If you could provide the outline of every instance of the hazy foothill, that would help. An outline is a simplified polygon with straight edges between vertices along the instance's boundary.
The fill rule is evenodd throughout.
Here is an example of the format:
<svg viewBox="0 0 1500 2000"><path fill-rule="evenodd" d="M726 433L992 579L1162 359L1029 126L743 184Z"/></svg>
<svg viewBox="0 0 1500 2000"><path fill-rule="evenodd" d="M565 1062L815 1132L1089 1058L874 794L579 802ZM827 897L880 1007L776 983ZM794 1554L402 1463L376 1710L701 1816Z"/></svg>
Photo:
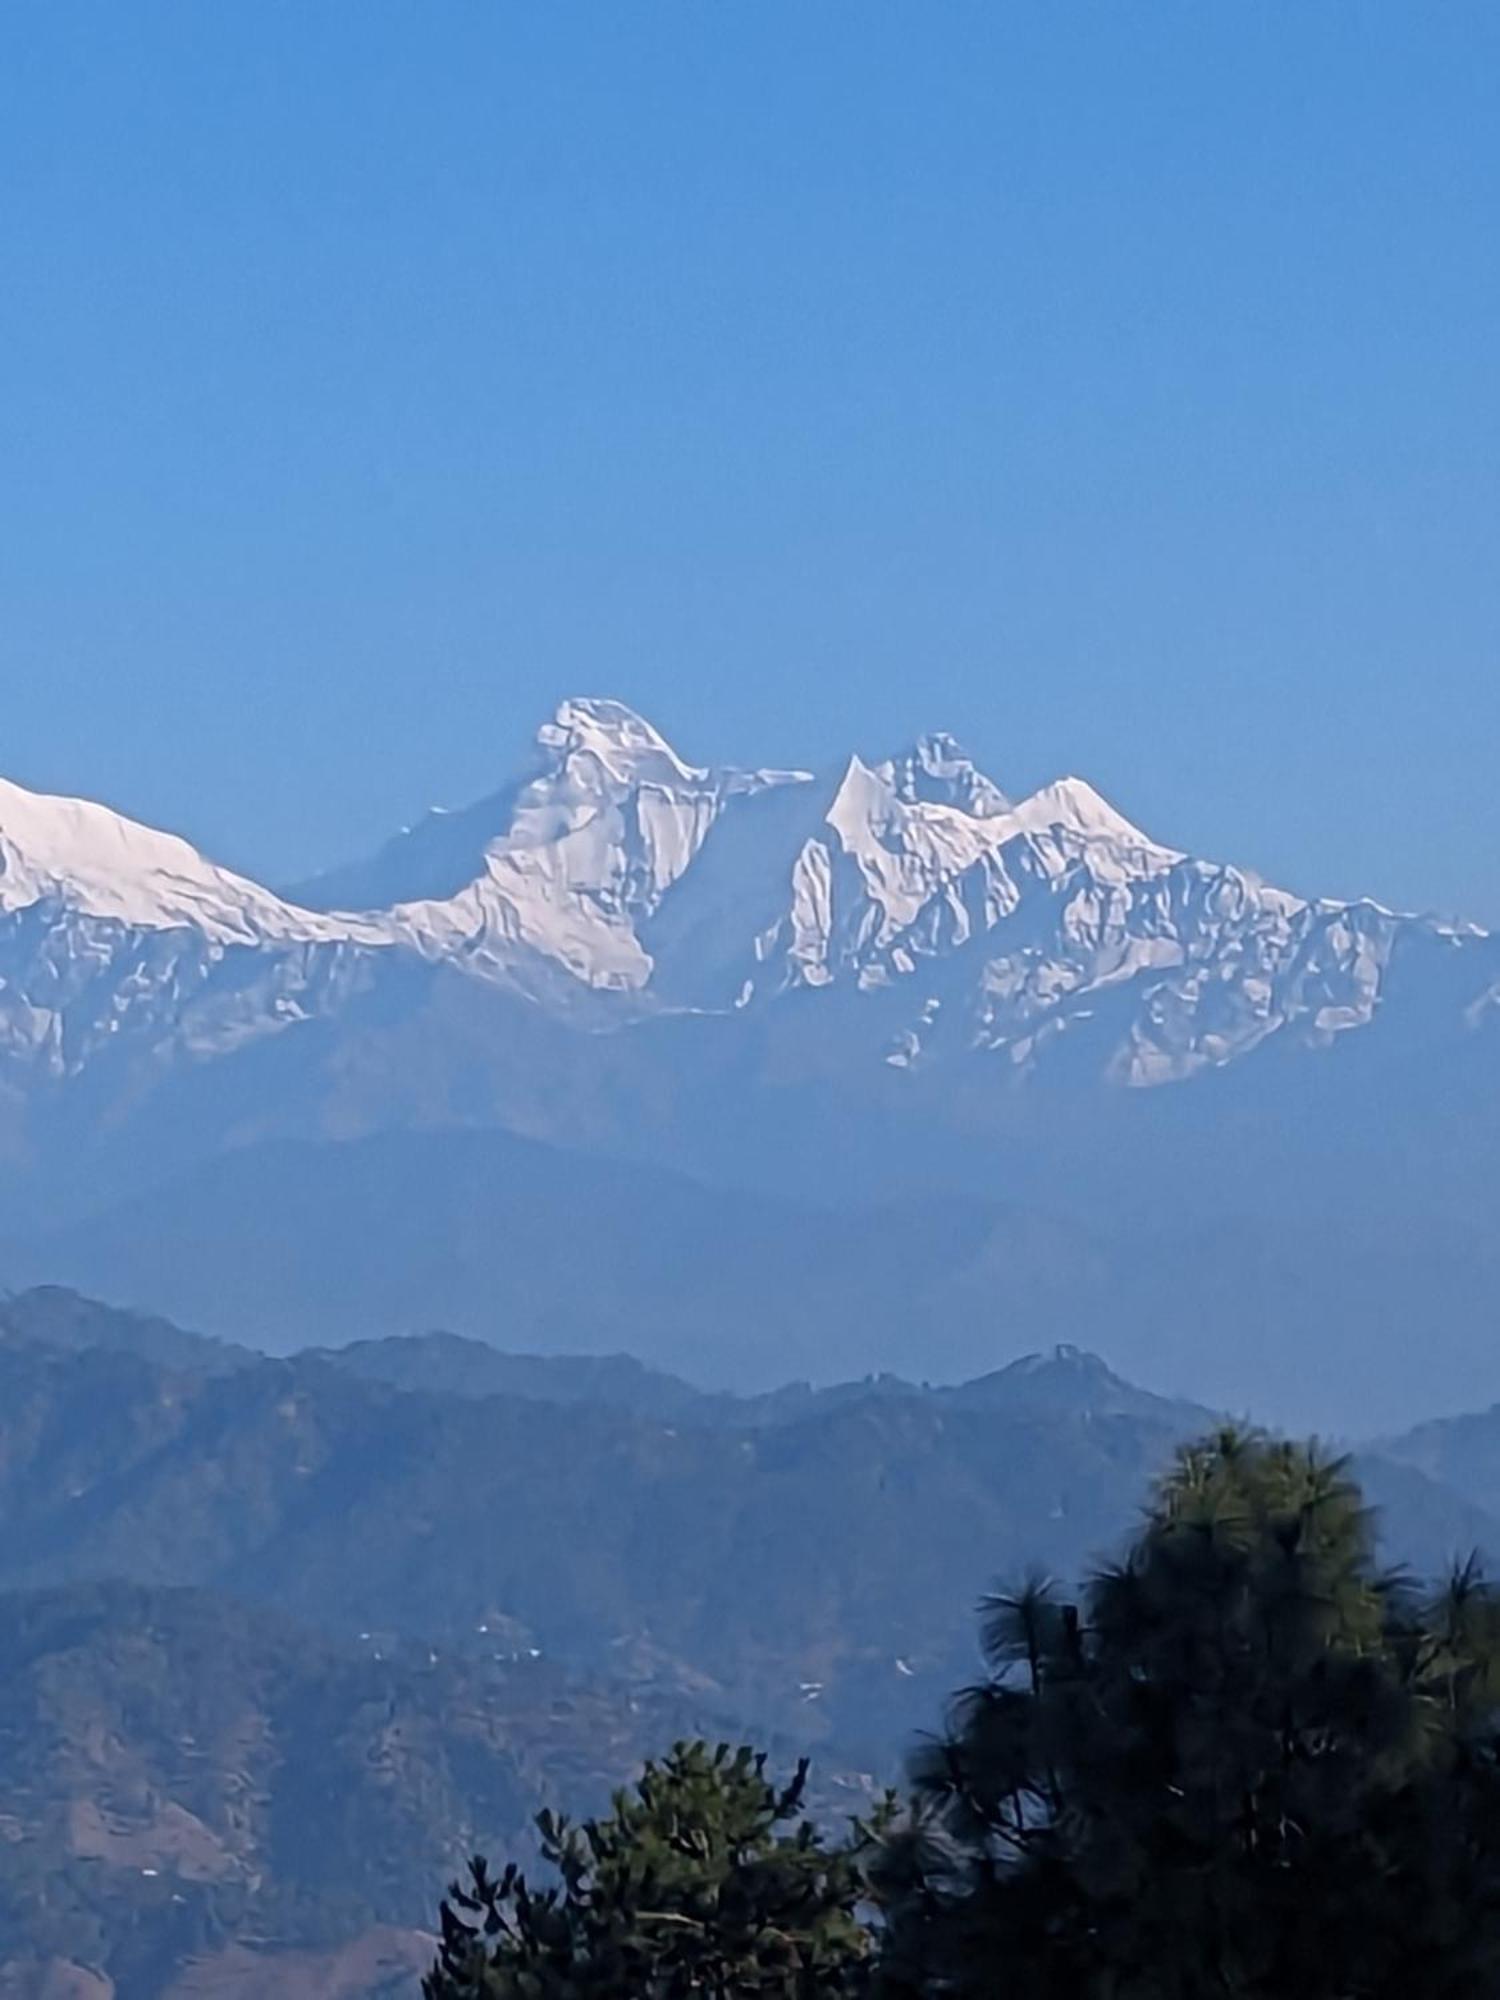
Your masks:
<svg viewBox="0 0 1500 2000"><path fill-rule="evenodd" d="M760 1745L777 1786L811 1753L807 1821L829 1842L907 1779L906 1750L986 1668L973 1606L1007 1580L1048 1574L1064 1593L1128 1545L1153 1484L1181 1446L1214 1430L1210 1411L1137 1388L1079 1349L1033 1356L951 1389L881 1378L746 1397L709 1392L627 1360L513 1356L437 1334L273 1358L51 1289L0 1305L1 1508L13 1528L0 1559L0 1644L12 1867L2 1889L13 1984L24 1993L81 1965L123 1996L186 1995L259 1977L284 1992L409 1990L432 1956L437 1891L471 1852L537 1872L536 1812L600 1813L646 1758L694 1738ZM1436 1582L1464 1550L1500 1546L1494 1412L1372 1441L1353 1468L1380 1513L1383 1558ZM1368 1527L1333 1474L1350 1563L1366 1561Z"/></svg>

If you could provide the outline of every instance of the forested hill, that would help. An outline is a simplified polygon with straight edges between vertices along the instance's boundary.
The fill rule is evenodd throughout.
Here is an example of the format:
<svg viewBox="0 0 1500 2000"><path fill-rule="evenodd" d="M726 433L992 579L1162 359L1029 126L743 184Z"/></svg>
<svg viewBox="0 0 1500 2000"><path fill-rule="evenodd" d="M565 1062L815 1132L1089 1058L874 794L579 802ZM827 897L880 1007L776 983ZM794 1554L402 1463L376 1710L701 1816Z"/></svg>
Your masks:
<svg viewBox="0 0 1500 2000"><path fill-rule="evenodd" d="M708 1395L624 1360L511 1358L440 1336L271 1361L53 1292L10 1301L0 1317L0 1509L10 1530L0 1550L0 1587L117 1577L224 1589L351 1637L371 1630L416 1634L442 1647L484 1651L497 1630L517 1647L658 1684L703 1690L749 1724L890 1747L972 1663L968 1610L999 1573L1030 1562L1069 1576L1109 1551L1176 1441L1213 1421L1208 1412L1134 1388L1076 1349L1032 1358L961 1388L930 1390L888 1379L739 1400ZM1429 1569L1465 1545L1493 1540L1490 1515L1393 1449L1362 1467L1398 1553Z"/></svg>
<svg viewBox="0 0 1500 2000"><path fill-rule="evenodd" d="M1069 1578L1117 1546L1177 1442L1214 1421L1208 1412L1140 1390L1076 1349L1030 1358L964 1387L932 1390L888 1378L744 1399L708 1394L624 1358L536 1360L432 1335L277 1361L53 1290L0 1303L0 1802L9 1996L83 2000L372 1994L403 1979L426 1947L412 1932L471 1837L504 1854L543 1797L585 1804L681 1729L814 1748L826 1811L857 1804L975 1669L972 1606L996 1580L1035 1565ZM1428 1570L1475 1541L1500 1548L1493 1515L1433 1474L1473 1468L1425 1432L1361 1461L1368 1491L1385 1508L1389 1550Z"/></svg>
<svg viewBox="0 0 1500 2000"><path fill-rule="evenodd" d="M218 1595L112 1584L0 1595L0 1992L13 1997L67 1993L81 2000L191 2000L221 1992L242 2000L309 2000L413 1992L429 1956L433 1891L478 1843L524 1852L534 1811L561 1796L600 1801L664 1736L703 1718L671 1703L625 1698L538 1661L488 1663L433 1656L427 1647L355 1650Z"/></svg>
<svg viewBox="0 0 1500 2000"><path fill-rule="evenodd" d="M418 1633L440 1647L490 1651L490 1640L665 1685L707 1690L746 1722L893 1745L971 1661L968 1609L999 1570L1034 1559L1068 1572L1107 1546L1181 1429L1174 1416L994 1406L891 1390L814 1400L798 1415L727 1433L721 1423L667 1422L595 1403L411 1392L355 1377L321 1358L269 1362L213 1376L168 1369L119 1349L66 1350L0 1343L0 1509L10 1529L0 1549L0 1586L29 1587L106 1577L219 1588L353 1637L364 1631Z"/></svg>

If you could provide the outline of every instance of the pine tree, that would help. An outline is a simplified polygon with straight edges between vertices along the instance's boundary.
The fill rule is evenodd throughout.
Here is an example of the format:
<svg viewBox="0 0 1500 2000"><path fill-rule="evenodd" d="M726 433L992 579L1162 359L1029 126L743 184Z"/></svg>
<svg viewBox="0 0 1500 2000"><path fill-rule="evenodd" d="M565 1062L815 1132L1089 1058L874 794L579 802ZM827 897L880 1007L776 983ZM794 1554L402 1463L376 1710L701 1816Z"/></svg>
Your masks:
<svg viewBox="0 0 1500 2000"><path fill-rule="evenodd" d="M1344 1463L1310 1449L1228 1432L1180 1457L1126 1560L1095 1577L1079 1606L1037 1579L989 1604L983 1633L991 1674L957 1703L948 1735L917 1760L926 1827L908 1841L906 1878L897 1884L886 1980L890 1994L1015 1995L1017 2000L1189 2000L1224 1994L1267 2000L1434 2000L1500 1993L1500 1803L1495 1720L1500 1668L1496 1602L1470 1565L1430 1604L1375 1566L1371 1521Z"/></svg>
<svg viewBox="0 0 1500 2000"><path fill-rule="evenodd" d="M802 1812L807 1765L780 1791L767 1780L763 1755L698 1743L680 1744L662 1761L649 1763L632 1792L616 1794L610 1814L576 1826L545 1812L537 1821L543 1856L558 1879L538 1890L512 1865L497 1880L477 1857L465 1886L454 1885L443 1907L440 1959L424 1985L425 2000L671 2000L690 1995L712 2000L795 2000L858 1994L867 1990L872 1945L859 1910L867 1891L863 1859L877 1840L884 1811L842 1845L828 1845Z"/></svg>

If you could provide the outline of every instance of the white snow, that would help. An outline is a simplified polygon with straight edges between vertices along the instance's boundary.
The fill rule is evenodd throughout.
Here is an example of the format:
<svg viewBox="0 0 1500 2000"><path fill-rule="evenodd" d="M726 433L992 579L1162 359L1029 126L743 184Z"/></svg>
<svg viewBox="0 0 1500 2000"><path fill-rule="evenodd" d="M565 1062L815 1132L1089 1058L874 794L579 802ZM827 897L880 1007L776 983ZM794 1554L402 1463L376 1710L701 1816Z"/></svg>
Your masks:
<svg viewBox="0 0 1500 2000"><path fill-rule="evenodd" d="M76 913L146 930L191 927L220 942L244 942L262 938L324 940L351 936L349 924L296 909L257 884L209 862L184 839L139 824L98 803L31 792L0 779L0 913L13 914L55 900Z"/></svg>
<svg viewBox="0 0 1500 2000"><path fill-rule="evenodd" d="M335 1008L365 948L439 961L553 1004L575 988L613 995L620 1020L654 1007L754 1011L790 988L883 989L894 1018L885 1061L909 1070L945 1052L985 1051L1021 1068L1038 1062L1069 1027L1096 1046L1101 1071L1133 1087L1169 1082L1234 1059L1285 1027L1317 1042L1358 1029L1375 1015L1396 941L1416 922L1366 903L1305 902L1245 871L1197 859L1152 839L1077 775L1013 801L944 734L880 762L852 756L836 781L820 786L807 772L695 766L622 702L575 698L540 728L530 780L448 820L439 878L462 882L456 893L359 913L313 913L208 860L186 841L82 800L44 796L0 780L0 1051L62 1073L137 1023L202 1057ZM220 1001L184 1004L230 945L264 953L264 979L227 985ZM100 997L86 1014L59 1003L57 964L84 969ZM166 931L179 940L145 969L133 940ZM1485 933L1433 923L1424 927L1462 950ZM1491 974L1474 1020L1497 1005ZM191 980L179 981L179 957L196 952Z"/></svg>
<svg viewBox="0 0 1500 2000"><path fill-rule="evenodd" d="M586 986L639 991L649 982L654 964L636 929L692 864L710 830L731 801L776 786L809 783L801 772L716 770L689 765L640 717L618 701L567 700L537 733L543 768L519 795L509 829L487 847L483 870L469 886L447 901L402 905L390 914L398 930L426 949L490 959L517 947L558 963Z"/></svg>

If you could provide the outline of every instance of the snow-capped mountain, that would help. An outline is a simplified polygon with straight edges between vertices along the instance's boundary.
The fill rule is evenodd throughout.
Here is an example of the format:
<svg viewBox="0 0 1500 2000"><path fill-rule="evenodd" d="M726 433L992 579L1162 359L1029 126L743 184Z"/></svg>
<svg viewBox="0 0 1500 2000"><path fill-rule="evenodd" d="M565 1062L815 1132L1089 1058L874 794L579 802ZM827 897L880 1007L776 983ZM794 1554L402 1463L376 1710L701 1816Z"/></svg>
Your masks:
<svg viewBox="0 0 1500 2000"><path fill-rule="evenodd" d="M894 996L888 1062L902 1067L942 1053L987 1052L1021 1068L1040 1060L1050 1040L1095 1018L1106 997L1114 1029L1100 1066L1112 1080L1138 1086L1173 1081L1233 1059L1281 1030L1318 1043L1373 1019L1393 952L1412 935L1457 951L1480 936L1364 904L1307 903L1238 868L1190 858L1136 828L1081 778L1068 777L1014 802L945 735L928 736L902 756L870 764L855 755L832 783L803 772L712 770L686 764L645 721L617 702L568 701L539 733L540 768L529 781L461 814L434 814L362 867L303 888L302 900L330 912L354 889L392 940L486 977L533 987L542 969L626 998L621 1017L659 1008L712 1011L766 1006L792 991L845 984Z"/></svg>
<svg viewBox="0 0 1500 2000"><path fill-rule="evenodd" d="M385 914L395 933L432 955L460 959L480 976L510 978L532 957L562 970L588 989L639 995L649 989L655 967L641 932L695 863L717 822L746 802L776 788L809 784L807 773L701 769L684 763L648 723L617 702L570 701L537 733L541 769L509 799L503 827L482 848L472 879L448 897L398 903Z"/></svg>
<svg viewBox="0 0 1500 2000"><path fill-rule="evenodd" d="M1016 797L940 735L821 774L697 766L618 702L573 700L539 730L530 769L485 800L423 820L351 868L277 894L104 807L0 786L0 1283L63 1280L251 1338L404 1330L435 1310L453 1329L541 1349L621 1344L691 1371L694 1342L732 1346L736 1380L806 1350L809 1364L975 1374L1024 1349L1077 1337L1200 1393L1328 1411L1369 1340L1390 1354L1422 1326L1389 1397L1420 1396L1437 1342L1470 1401L1489 1381L1500 1173L1500 942L1480 931L1358 904L1311 901L1148 835L1077 776ZM1324 1370L1278 1403L1260 1387L1267 1365L1286 1378Z"/></svg>
<svg viewBox="0 0 1500 2000"><path fill-rule="evenodd" d="M183 839L136 823L104 806L83 800L32 793L0 778L0 921L42 911L143 932L189 930L217 944L294 940L330 940L346 928L294 907L269 891L208 861Z"/></svg>
<svg viewBox="0 0 1500 2000"><path fill-rule="evenodd" d="M336 1005L355 957L387 943L386 927L310 912L207 860L183 839L146 827L96 803L36 794L0 780L0 1074L14 1103L29 1084L76 1081L121 1047L147 1051L159 1069L173 1056L222 1052Z"/></svg>
<svg viewBox="0 0 1500 2000"><path fill-rule="evenodd" d="M56 1077L80 1072L121 1034L146 1033L158 1061L175 1048L198 1055L329 1013L403 961L441 966L562 1010L588 995L590 1027L624 1026L661 1013L762 1013L795 993L837 988L883 997L884 1059L897 1068L966 1055L1027 1071L1062 1037L1085 1031L1103 1078L1133 1086L1171 1082L1232 1061L1278 1033L1320 1044L1374 1019L1396 953L1414 943L1473 963L1470 1015L1482 1014L1496 974L1492 941L1479 932L1393 914L1373 904L1309 903L1232 866L1192 858L1142 832L1076 776L1013 801L944 735L881 762L853 757L837 776L693 766L620 702L570 700L539 730L534 773L471 809L430 815L368 861L280 896L210 863L182 839L140 826L101 806L0 787L0 1046L14 1062L30 1057Z"/></svg>

